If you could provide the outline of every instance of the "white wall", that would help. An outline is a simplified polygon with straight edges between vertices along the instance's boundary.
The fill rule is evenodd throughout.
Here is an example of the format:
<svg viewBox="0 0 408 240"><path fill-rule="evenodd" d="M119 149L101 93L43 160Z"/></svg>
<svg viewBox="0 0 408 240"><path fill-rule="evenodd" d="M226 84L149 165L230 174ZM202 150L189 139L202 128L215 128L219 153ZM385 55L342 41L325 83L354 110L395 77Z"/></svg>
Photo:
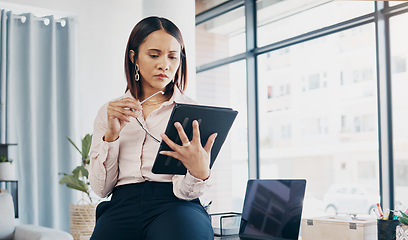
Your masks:
<svg viewBox="0 0 408 240"><path fill-rule="evenodd" d="M16 12L31 12L39 16L53 14L57 16L64 16L68 15L76 17L77 61L77 68L76 72L78 89L78 124L78 134L82 135L92 132L94 119L100 106L123 93L126 87L126 82L123 67L125 47L130 33L136 23L146 16L154 15L166 17L180 27L185 41L188 57L189 85L188 92L193 95L195 76L195 18L195 5L193 0L179 0L175 1L161 0L80 0L60 0L56 1L46 0L0 0L0 8L10 9Z"/></svg>
<svg viewBox="0 0 408 240"><path fill-rule="evenodd" d="M78 101L76 105L78 109L77 120L78 134L83 134L92 132L94 118L100 106L111 99L121 95L125 91L126 84L123 67L123 63L124 53L128 37L134 25L142 18L141 9L141 2L132 0L61 0L57 1L41 0L5 0L0 3L0 7L4 7L10 9L14 12L32 12L38 16L54 14L58 17L66 15L74 16L76 20L76 71L77 93Z"/></svg>

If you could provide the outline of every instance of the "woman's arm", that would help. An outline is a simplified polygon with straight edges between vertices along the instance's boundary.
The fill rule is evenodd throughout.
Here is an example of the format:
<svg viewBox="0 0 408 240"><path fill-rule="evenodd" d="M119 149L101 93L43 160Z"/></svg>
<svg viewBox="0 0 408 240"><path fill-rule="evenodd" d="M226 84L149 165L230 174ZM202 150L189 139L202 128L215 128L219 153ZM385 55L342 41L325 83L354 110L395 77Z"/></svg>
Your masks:
<svg viewBox="0 0 408 240"><path fill-rule="evenodd" d="M189 200L196 198L202 195L205 188L209 185L207 180L210 178L210 161L211 149L215 140L217 133L210 135L204 147L202 147L198 123L195 119L192 123L193 131L193 137L190 142L183 128L179 122L174 124L178 132L182 145L178 145L168 138L165 134L161 134L162 140L174 151L161 151L160 154L161 154L173 157L181 161L188 170L186 176L173 176L173 193L179 198Z"/></svg>
<svg viewBox="0 0 408 240"><path fill-rule="evenodd" d="M202 196L206 189L210 187L211 186L209 182L210 176L208 179L204 180L199 179L191 175L189 171L188 170L186 175L176 175L172 178L173 186L173 192L177 198L187 200L191 200Z"/></svg>
<svg viewBox="0 0 408 240"><path fill-rule="evenodd" d="M89 177L91 188L99 197L106 197L113 189L116 183L118 174L118 161L117 161L119 150L119 144L120 140L118 139L112 142L107 142L103 140L104 135L107 130L107 105L104 105L99 111L95 120L90 154Z"/></svg>
<svg viewBox="0 0 408 240"><path fill-rule="evenodd" d="M112 191L116 184L118 176L118 161L120 140L119 137L121 131L128 121L130 117L138 117L141 113L142 108L140 102L139 102L133 98L125 97L109 103L103 106L98 113L94 125L94 130L90 154L89 178L92 189L98 196L105 197Z"/></svg>

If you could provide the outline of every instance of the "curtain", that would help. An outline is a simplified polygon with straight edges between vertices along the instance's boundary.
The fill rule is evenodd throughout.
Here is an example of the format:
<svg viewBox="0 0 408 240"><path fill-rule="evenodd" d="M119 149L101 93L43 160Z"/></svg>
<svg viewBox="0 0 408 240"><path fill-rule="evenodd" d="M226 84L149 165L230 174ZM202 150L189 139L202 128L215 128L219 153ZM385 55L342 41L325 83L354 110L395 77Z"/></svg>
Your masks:
<svg viewBox="0 0 408 240"><path fill-rule="evenodd" d="M5 117L5 133L2 140L8 143L16 143L16 155L14 162L17 168L19 203L19 220L21 224L33 224L56 228L69 231L69 204L73 202L76 195L73 191L58 183L61 172L70 173L79 162L79 157L66 138L80 141L79 137L74 136L75 128L75 115L74 68L73 19L69 18L55 19L54 16L37 17L30 13L17 15L9 11L1 10L1 64L0 69L1 85L1 99L5 99L5 108L2 109ZM77 163L72 159L78 159Z"/></svg>

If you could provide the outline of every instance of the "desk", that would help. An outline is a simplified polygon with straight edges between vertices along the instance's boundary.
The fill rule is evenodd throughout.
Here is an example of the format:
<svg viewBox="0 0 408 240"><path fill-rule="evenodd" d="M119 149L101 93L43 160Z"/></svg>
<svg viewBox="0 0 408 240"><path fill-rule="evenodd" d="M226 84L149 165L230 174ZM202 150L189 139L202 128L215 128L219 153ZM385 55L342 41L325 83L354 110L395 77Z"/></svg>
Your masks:
<svg viewBox="0 0 408 240"><path fill-rule="evenodd" d="M16 180L0 180L0 189L6 189L11 195L13 199L15 215L15 219L19 217L18 206L18 181Z"/></svg>
<svg viewBox="0 0 408 240"><path fill-rule="evenodd" d="M228 235L226 236L216 236L215 235L214 240L240 240L239 236L237 235Z"/></svg>

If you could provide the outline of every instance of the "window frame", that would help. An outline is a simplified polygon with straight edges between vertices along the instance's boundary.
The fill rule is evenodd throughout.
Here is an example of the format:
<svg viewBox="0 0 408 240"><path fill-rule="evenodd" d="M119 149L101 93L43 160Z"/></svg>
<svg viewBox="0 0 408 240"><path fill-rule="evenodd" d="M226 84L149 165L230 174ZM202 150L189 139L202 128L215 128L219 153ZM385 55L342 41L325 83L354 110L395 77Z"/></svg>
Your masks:
<svg viewBox="0 0 408 240"><path fill-rule="evenodd" d="M244 6L245 12L246 51L242 53L205 64L196 67L196 72L199 73L238 61L246 59L247 85L248 139L248 175L249 179L259 179L260 176L259 171L260 164L259 151L259 130L257 59L258 55L283 48L303 42L322 37L338 32L371 23L375 23L376 45L377 89L378 127L379 159L379 190L382 208L394 209L394 177L393 154L392 119L391 84L391 71L389 19L394 16L406 13L408 12L408 3L403 3L389 8L388 2L373 1L373 12L347 20L342 22L309 32L304 33L281 41L270 43L262 47L257 47L257 17L256 0L230 0L197 15L196 16L196 26L235 9Z"/></svg>

